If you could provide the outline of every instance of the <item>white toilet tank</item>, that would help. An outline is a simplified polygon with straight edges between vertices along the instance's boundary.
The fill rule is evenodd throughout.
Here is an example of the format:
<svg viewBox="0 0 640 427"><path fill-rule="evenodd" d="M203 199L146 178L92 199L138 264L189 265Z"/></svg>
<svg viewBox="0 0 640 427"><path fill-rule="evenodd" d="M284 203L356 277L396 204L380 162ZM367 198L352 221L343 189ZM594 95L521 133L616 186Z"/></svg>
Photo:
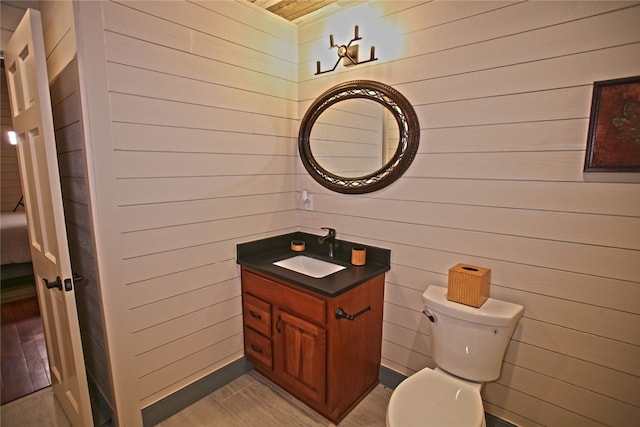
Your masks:
<svg viewBox="0 0 640 427"><path fill-rule="evenodd" d="M486 382L493 381L499 377L503 358L511 336L519 319L523 312L523 306L489 298L481 307L476 308L447 300L445 287L431 286L423 293L423 302L426 307L425 314L432 316L431 333L432 357L439 368L461 378L476 382Z"/></svg>

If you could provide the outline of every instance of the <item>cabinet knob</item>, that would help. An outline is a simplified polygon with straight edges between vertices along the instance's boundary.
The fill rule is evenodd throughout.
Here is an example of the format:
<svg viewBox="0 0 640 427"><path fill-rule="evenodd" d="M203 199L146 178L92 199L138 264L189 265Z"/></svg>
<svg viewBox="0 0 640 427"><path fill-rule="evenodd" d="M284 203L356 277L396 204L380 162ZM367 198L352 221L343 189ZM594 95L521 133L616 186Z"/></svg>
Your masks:
<svg viewBox="0 0 640 427"><path fill-rule="evenodd" d="M251 310L249 312L252 317L260 320L262 319L262 316L258 313L255 312Z"/></svg>

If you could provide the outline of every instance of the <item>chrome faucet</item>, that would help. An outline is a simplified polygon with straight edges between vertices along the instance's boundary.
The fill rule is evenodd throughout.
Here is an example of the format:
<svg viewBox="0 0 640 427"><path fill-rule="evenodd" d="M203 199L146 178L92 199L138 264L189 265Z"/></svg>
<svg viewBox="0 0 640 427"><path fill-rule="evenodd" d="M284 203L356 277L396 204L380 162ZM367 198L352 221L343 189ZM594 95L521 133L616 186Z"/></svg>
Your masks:
<svg viewBox="0 0 640 427"><path fill-rule="evenodd" d="M326 227L322 227L321 229L329 231L328 232L327 236L322 236L318 238L318 243L322 245L325 241L328 241L329 249L329 257L332 258L334 257L334 249L336 233L335 229Z"/></svg>

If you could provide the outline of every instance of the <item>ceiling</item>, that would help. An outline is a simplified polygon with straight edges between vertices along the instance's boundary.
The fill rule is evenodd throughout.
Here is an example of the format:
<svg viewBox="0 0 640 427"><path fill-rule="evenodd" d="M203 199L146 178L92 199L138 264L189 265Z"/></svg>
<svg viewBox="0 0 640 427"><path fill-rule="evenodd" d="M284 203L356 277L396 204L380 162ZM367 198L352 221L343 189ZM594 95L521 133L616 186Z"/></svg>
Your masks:
<svg viewBox="0 0 640 427"><path fill-rule="evenodd" d="M338 0L246 0L269 11L290 21L294 21L320 9L329 6L334 5L334 3L344 3L344 1Z"/></svg>

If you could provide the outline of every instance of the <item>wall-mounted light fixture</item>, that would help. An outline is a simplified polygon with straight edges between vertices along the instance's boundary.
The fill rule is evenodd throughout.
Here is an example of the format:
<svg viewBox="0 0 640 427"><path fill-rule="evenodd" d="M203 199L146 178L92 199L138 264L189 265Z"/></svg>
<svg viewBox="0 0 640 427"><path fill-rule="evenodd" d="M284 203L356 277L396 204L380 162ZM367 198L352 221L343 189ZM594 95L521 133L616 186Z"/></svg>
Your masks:
<svg viewBox="0 0 640 427"><path fill-rule="evenodd" d="M329 35L330 49L337 48L337 52L338 58L333 68L321 72L321 66L320 61L316 61L316 71L315 75L331 72L335 70L342 59L344 66L352 66L374 61L379 59L375 57L375 46L371 46L369 59L363 61L359 61L359 45L352 45L353 42L362 39L359 34L359 28L357 24L354 29L354 38L350 40L348 44L338 45L334 43L333 33Z"/></svg>
<svg viewBox="0 0 640 427"><path fill-rule="evenodd" d="M16 135L14 131L8 131L8 135L9 141L11 145L17 145L17 139Z"/></svg>

